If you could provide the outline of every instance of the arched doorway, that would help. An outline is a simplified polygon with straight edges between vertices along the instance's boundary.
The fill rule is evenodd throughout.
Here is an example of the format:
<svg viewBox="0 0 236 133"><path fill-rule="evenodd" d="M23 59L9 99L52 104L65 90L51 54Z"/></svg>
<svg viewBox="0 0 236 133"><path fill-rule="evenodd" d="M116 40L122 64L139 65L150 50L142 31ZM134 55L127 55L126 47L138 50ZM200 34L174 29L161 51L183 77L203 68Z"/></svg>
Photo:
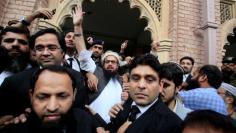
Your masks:
<svg viewBox="0 0 236 133"><path fill-rule="evenodd" d="M40 20L39 28L49 27L53 27L59 30L63 30L61 28L64 24L64 20L68 21L70 18L70 12L72 7L78 3L78 1L82 4L85 9L89 4L88 12L90 8L94 9L97 1L98 9L105 11L107 17L105 18L98 15L99 11L92 12L92 14L88 16L86 21L92 19L98 19L103 18L103 22L106 22L108 18L112 19L114 26L111 28L116 27L113 31L116 34L110 34L109 38L113 38L114 40L108 39L108 47L111 46L115 48L115 52L119 49L118 44L120 45L123 39L131 39L130 46L128 49L128 54L136 54L145 52L149 51L150 45L151 40L158 40L162 43L158 51L159 60L162 62L169 61L172 43L172 41L168 36L168 31L169 27L168 23L169 17L168 18L169 6L169 0L161 0L153 1L149 4L146 0L64 0L59 3L56 13L51 20ZM96 32L97 30L91 30L91 27L85 25L84 29L86 34L92 31L94 35L100 35L100 33L105 37L109 34L103 31L109 31L111 30L102 28L103 32ZM161 21L158 20L160 16L153 10L150 4L154 2L156 3L161 2ZM100 28L102 24L108 24L106 23L101 23L102 21L99 23L95 23L99 26L94 28L95 29ZM131 34L131 31L124 30L125 26L129 26L128 29L132 30L133 34ZM122 16L127 17L128 21L120 19ZM110 15L112 11L112 14L120 14L120 16ZM93 16L93 15L99 18L89 18L89 16ZM124 26L122 30L122 28L116 28L121 26L119 25ZM121 33L124 32L122 36L116 33ZM136 39L133 39L135 34L136 32ZM119 12L120 8L124 12ZM111 10L104 10L104 8L109 9ZM137 23L134 24L133 25L132 21ZM131 28L133 27L137 27L138 24L138 28ZM118 19L120 21L114 21ZM137 30L141 28L143 30ZM113 36L117 37L114 39ZM122 23L127 22L124 24Z"/></svg>
<svg viewBox="0 0 236 133"><path fill-rule="evenodd" d="M144 29L147 27L147 20L143 18L140 19L140 10L137 8L130 8L130 3L127 1L120 2L117 0L98 0L94 2L86 0L82 2L82 7L85 12L87 12L84 17L83 28L85 37L92 36L92 37L101 39L105 41L105 49L119 52L120 46L123 41L129 40L129 44L126 51L126 55L135 55L141 53L145 53L149 51L152 40L150 31ZM59 25L62 30L65 31L69 29L73 29L73 25L72 20L70 16L66 16L62 21L60 25Z"/></svg>

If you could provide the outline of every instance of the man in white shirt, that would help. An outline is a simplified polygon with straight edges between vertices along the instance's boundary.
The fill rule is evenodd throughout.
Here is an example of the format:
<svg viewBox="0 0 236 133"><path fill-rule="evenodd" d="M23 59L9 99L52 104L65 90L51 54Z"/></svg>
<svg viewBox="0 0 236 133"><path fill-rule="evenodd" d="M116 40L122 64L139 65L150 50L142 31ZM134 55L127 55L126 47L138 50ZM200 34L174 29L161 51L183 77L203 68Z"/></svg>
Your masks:
<svg viewBox="0 0 236 133"><path fill-rule="evenodd" d="M64 39L65 37L65 39L67 50L66 49L65 59L69 66L71 68L77 71L81 71L80 70L79 62L77 58L78 56L76 50L76 48L74 42L74 32L72 31L68 31L65 35Z"/></svg>

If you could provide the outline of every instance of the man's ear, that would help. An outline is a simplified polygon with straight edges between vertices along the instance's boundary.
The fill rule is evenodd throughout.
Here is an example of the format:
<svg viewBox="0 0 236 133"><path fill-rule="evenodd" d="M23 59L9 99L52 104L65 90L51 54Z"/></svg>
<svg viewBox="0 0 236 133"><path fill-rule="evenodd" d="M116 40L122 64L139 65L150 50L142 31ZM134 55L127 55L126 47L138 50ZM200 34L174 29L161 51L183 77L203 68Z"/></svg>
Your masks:
<svg viewBox="0 0 236 133"><path fill-rule="evenodd" d="M204 75L200 75L199 78L199 82L207 81L208 79L207 75L203 74Z"/></svg>
<svg viewBox="0 0 236 133"><path fill-rule="evenodd" d="M160 79L159 86L159 93L163 92L163 90L164 82L161 80Z"/></svg>
<svg viewBox="0 0 236 133"><path fill-rule="evenodd" d="M76 96L77 92L77 88L74 89L73 97L73 101L75 101Z"/></svg>
<svg viewBox="0 0 236 133"><path fill-rule="evenodd" d="M175 93L178 93L182 87L182 85L178 85L180 86L176 86Z"/></svg>
<svg viewBox="0 0 236 133"><path fill-rule="evenodd" d="M31 88L29 91L29 95L31 103L32 103L33 95L33 90Z"/></svg>

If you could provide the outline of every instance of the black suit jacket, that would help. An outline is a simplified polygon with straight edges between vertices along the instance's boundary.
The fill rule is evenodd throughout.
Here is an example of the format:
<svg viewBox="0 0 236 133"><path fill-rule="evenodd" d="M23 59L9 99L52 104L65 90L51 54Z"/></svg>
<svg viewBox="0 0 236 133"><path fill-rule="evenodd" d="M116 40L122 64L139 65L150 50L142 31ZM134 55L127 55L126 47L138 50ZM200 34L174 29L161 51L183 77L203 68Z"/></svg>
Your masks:
<svg viewBox="0 0 236 133"><path fill-rule="evenodd" d="M180 133L181 131L181 126L182 120L165 105L164 104L161 100L162 99L158 99L158 101L156 102L143 114L130 125L126 131L126 133ZM112 132L116 132L121 125L127 120L131 108L132 100L128 100L124 105L124 110L123 110L118 113L116 118L112 120L110 124L106 128Z"/></svg>
<svg viewBox="0 0 236 133"><path fill-rule="evenodd" d="M43 128L41 122L34 113L31 113L28 118L26 122L27 123L22 123L14 125L9 125L1 130L0 131L2 133L91 133L95 131L95 130L92 125L92 122L91 115L84 111L80 109L76 108L77 109L74 108L73 110L69 111L64 120L63 124L56 129L49 130L45 128Z"/></svg>
<svg viewBox="0 0 236 133"><path fill-rule="evenodd" d="M9 77L5 79L0 88L0 116L5 115L13 115L15 116L20 114L23 113L26 108L30 107L30 99L29 94L31 75L39 68L31 68L24 71ZM73 74L76 80L76 85L78 90L77 92L76 99L74 105L75 107L79 107L84 108L84 105L88 98L87 97L87 93L84 86L84 82L81 73L71 69L69 69Z"/></svg>

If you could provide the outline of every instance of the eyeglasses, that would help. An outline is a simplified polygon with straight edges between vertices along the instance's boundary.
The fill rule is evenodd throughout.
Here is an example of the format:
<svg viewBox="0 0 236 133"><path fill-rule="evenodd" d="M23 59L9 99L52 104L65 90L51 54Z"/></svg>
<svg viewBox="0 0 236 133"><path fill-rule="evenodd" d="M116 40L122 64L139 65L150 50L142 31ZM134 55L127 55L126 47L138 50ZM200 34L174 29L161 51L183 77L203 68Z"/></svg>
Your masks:
<svg viewBox="0 0 236 133"><path fill-rule="evenodd" d="M105 60L105 62L104 60L105 64L107 64L111 62L111 64L117 64L117 61L113 60Z"/></svg>
<svg viewBox="0 0 236 133"><path fill-rule="evenodd" d="M50 45L46 46L38 45L39 46L35 46L35 51L38 52L44 52L47 47L47 51L52 52L56 51L57 49L61 49L61 48L55 45Z"/></svg>

